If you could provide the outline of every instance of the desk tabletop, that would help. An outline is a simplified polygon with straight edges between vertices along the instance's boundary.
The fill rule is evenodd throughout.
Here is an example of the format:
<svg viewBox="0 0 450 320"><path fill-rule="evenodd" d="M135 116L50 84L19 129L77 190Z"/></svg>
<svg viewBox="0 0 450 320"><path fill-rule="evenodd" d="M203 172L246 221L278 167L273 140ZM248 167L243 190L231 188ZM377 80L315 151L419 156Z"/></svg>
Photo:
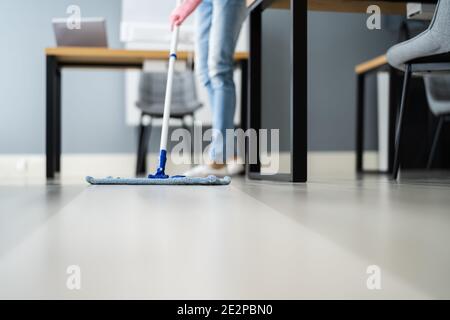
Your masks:
<svg viewBox="0 0 450 320"><path fill-rule="evenodd" d="M169 51L141 50L114 49L104 48L71 47L58 47L56 48L48 48L45 50L46 56L51 56L56 57L58 61L65 63L93 63L108 63L112 64L117 63L133 63L138 64L142 63L146 60L163 60L168 59ZM181 51L177 55L179 60L186 60L193 56L193 52ZM248 52L237 52L235 55L235 60L239 61L248 59Z"/></svg>
<svg viewBox="0 0 450 320"><path fill-rule="evenodd" d="M382 55L367 61L360 64L355 67L355 73L358 74L362 74L388 64L387 56L386 55Z"/></svg>
<svg viewBox="0 0 450 320"><path fill-rule="evenodd" d="M308 1L308 10L317 11L323 11L340 12L365 13L369 5L378 5L380 8L383 14L406 14L406 3L409 1L395 0L374 1L362 0L295 0L298 1ZM289 8L290 4L290 0L274 0L270 7L275 8ZM258 2L266 0L246 0L248 7L250 7ZM434 2L431 0L420 1L423 2Z"/></svg>

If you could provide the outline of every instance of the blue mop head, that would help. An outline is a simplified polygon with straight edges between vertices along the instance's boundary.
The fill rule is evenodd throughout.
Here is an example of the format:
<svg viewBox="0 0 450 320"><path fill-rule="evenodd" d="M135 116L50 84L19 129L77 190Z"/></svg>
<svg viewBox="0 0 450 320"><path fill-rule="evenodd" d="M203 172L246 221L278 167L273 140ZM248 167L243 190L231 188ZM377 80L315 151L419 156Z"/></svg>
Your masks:
<svg viewBox="0 0 450 320"><path fill-rule="evenodd" d="M99 179L87 176L86 179L87 182L93 185L228 185L232 182L230 177L219 178L215 176L210 176L205 178L187 177L183 177L179 176L159 179L153 178L119 178L110 177Z"/></svg>
<svg viewBox="0 0 450 320"><path fill-rule="evenodd" d="M210 176L205 178L177 176L171 177L165 174L166 156L166 151L161 149L159 167L155 175L149 175L148 178L119 178L109 177L101 179L97 179L92 177L86 177L87 182L93 185L228 185L232 182L230 177L219 178L215 176Z"/></svg>

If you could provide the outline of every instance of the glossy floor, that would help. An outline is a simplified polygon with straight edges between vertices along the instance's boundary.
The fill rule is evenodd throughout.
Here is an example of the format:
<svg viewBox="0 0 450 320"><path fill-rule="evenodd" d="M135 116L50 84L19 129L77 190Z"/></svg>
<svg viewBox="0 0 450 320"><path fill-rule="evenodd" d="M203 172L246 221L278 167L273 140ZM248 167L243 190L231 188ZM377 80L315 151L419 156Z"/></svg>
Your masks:
<svg viewBox="0 0 450 320"><path fill-rule="evenodd" d="M394 183L383 177L369 176L362 180L351 178L312 177L308 184L292 184L248 181L236 178L228 187L138 187L88 186L78 179L76 183L56 182L48 185L28 182L0 185L0 298L59 298L70 299L93 298L194 299L198 298L219 299L384 298L450 298L450 177L448 173L435 174L433 179L420 174L404 177L401 183ZM76 274L81 284L81 290L69 290L66 281ZM68 274L67 267L79 266L80 273ZM368 266L378 266L380 273L368 274ZM370 290L367 285L369 278L369 288L379 280L381 290Z"/></svg>

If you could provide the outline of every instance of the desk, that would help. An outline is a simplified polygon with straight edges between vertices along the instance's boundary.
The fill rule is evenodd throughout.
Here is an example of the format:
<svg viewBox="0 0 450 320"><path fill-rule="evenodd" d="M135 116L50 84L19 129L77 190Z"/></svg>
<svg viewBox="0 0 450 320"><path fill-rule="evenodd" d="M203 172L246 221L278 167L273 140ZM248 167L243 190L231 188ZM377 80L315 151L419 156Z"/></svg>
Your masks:
<svg viewBox="0 0 450 320"><path fill-rule="evenodd" d="M46 95L46 178L54 178L56 173L60 173L61 167L61 71L64 68L109 68L130 69L135 68L142 69L143 65L146 60L167 60L169 55L168 51L119 50L103 48L78 48L74 47L68 48L61 47L59 48L46 48L46 55L47 63L46 86L47 90ZM247 64L248 54L243 52L235 53L235 59L241 68L242 78L242 123L247 123L246 117L247 89ZM177 53L178 60L186 60L193 55L189 52L182 52Z"/></svg>
<svg viewBox="0 0 450 320"><path fill-rule="evenodd" d="M366 12L369 5L375 4L380 6L382 14L405 14L407 1L401 0L373 1L357 0L246 0L250 11L250 44L249 77L248 126L259 131L261 127L261 93L262 57L261 50L262 38L261 34L262 26L262 12L268 8L278 8L290 10L291 18L291 49L289 62L292 67L290 77L291 88L290 119L291 154L289 174L262 175L260 162L247 166L248 178L280 181L307 182L307 94L308 90L307 75L307 36L308 32L307 25L307 10L341 12ZM422 3L436 3L436 0L423 0Z"/></svg>

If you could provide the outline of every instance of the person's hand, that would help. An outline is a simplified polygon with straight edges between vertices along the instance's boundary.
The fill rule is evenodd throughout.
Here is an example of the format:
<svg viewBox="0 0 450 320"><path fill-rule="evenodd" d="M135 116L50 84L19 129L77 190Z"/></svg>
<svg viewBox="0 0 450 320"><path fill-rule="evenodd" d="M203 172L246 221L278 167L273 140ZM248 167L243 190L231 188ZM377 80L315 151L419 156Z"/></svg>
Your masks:
<svg viewBox="0 0 450 320"><path fill-rule="evenodd" d="M174 27L175 26L180 26L189 16L198 6L201 2L203 0L185 0L171 13L170 18L170 23L172 31Z"/></svg>

